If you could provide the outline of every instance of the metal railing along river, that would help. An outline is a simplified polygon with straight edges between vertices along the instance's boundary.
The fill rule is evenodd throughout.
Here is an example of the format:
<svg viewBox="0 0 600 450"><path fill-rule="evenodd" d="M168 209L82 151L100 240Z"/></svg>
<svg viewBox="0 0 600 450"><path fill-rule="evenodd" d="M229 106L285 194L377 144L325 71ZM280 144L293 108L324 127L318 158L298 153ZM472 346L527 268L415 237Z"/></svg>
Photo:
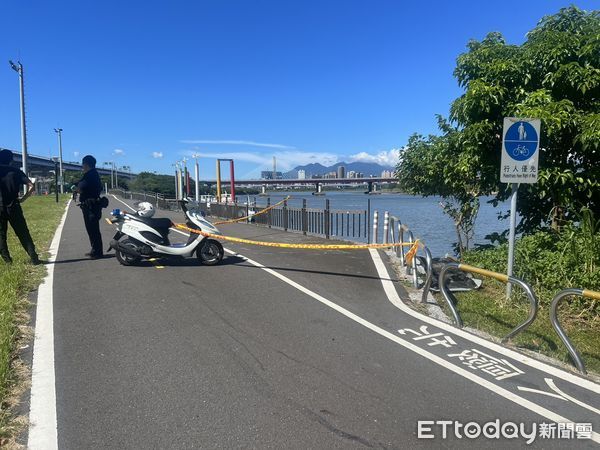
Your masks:
<svg viewBox="0 0 600 450"><path fill-rule="evenodd" d="M247 201L243 203L213 203L207 202L199 204L201 208L207 215L227 219L234 219L249 216L248 221L256 224L278 229L323 237L328 239L333 238L355 241L362 241L368 239L369 225L368 210L352 210L332 209L329 199L325 200L325 209L308 208L306 199L302 199L302 207L290 207L287 200L283 200L281 205L276 206L262 214L257 213L272 206L270 196L266 201L266 206L262 207L257 206L255 201Z"/></svg>
<svg viewBox="0 0 600 450"><path fill-rule="evenodd" d="M136 202L148 202L157 208L168 210L175 210L179 209L177 202L178 200L174 198L168 198L161 194L154 192L139 192L127 191L120 189L110 189L109 193L111 194L118 195L125 199L133 200Z"/></svg>

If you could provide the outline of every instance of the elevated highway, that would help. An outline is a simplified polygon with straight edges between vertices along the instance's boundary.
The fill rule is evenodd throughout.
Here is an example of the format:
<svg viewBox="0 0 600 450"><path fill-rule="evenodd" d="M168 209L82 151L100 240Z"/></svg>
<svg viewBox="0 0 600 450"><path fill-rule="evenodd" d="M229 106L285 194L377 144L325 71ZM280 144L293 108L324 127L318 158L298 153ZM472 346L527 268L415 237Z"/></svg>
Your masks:
<svg viewBox="0 0 600 450"><path fill-rule="evenodd" d="M55 164L52 158L44 157L28 154L28 170L30 173L46 175L48 174L50 170L54 170ZM71 162L63 160L63 170L68 171L81 171L82 167L79 162ZM129 179L134 178L137 174L119 170L117 170L117 177ZM14 163L22 164L22 153L11 149L14 155ZM105 175L109 176L112 170L103 168L100 162L97 168L100 175Z"/></svg>

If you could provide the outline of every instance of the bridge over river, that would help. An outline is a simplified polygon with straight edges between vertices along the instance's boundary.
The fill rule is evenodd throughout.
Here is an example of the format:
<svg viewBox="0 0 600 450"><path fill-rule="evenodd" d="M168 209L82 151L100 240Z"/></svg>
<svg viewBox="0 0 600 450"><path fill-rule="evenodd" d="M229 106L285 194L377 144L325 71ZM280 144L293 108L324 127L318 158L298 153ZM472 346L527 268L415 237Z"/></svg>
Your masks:
<svg viewBox="0 0 600 450"><path fill-rule="evenodd" d="M366 185L368 193L376 192L378 183L393 183L397 181L396 179L387 177L363 177L361 178L321 178L299 179L271 179L249 180L241 180L235 179L235 186L261 187L263 193L265 193L268 187L283 186L314 186L316 193L321 193L323 185ZM215 180L206 180L199 183L209 186L217 185L219 183ZM222 182L226 184L231 182Z"/></svg>

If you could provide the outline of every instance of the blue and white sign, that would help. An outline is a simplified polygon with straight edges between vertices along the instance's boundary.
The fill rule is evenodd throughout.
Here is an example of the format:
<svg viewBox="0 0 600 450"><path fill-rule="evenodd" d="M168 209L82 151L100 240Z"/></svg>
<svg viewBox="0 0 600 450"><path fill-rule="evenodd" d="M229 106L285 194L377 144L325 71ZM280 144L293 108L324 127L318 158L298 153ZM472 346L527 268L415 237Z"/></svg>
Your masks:
<svg viewBox="0 0 600 450"><path fill-rule="evenodd" d="M541 121L539 119L517 118L504 118L501 164L501 182L510 183L537 183L538 173L539 142Z"/></svg>

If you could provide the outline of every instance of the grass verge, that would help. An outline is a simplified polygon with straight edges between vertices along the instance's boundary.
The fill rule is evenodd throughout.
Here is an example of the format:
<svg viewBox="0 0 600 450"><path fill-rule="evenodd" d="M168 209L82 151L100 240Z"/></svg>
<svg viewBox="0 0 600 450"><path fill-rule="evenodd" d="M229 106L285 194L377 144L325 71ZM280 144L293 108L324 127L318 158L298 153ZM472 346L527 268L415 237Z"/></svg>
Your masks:
<svg viewBox="0 0 600 450"><path fill-rule="evenodd" d="M503 337L528 317L529 301L520 288L513 286L513 295L511 299L506 299L506 285L486 278L480 290L461 293L455 293L458 303L458 310L465 325L498 337ZM558 317L565 331L581 355L588 371L600 374L600 320L592 320L570 315L567 298L559 308ZM549 356L574 367L566 348L554 330L550 322L548 306L541 303L536 319L529 328L515 336L511 341L512 345ZM437 295L436 299L448 316L453 317L443 297Z"/></svg>
<svg viewBox="0 0 600 450"><path fill-rule="evenodd" d="M28 326L29 318L27 312L30 305L28 294L38 286L46 274L45 265L35 266L29 264L29 259L9 225L8 242L13 261L9 266L0 260L0 423L0 447L8 443L24 426L23 420L16 420L14 408L19 403L19 394L26 382L27 371L19 361L18 350L31 336ZM65 208L69 195L60 196L58 204L53 196L32 196L22 205L29 229L41 259L47 259L46 253Z"/></svg>

